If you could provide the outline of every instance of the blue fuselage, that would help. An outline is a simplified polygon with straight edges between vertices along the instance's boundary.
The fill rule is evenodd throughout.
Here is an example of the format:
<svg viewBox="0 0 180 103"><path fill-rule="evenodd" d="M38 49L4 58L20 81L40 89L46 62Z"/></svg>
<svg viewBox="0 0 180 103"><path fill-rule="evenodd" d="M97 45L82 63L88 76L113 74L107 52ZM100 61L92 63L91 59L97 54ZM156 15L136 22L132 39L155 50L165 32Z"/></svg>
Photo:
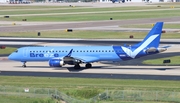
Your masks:
<svg viewBox="0 0 180 103"><path fill-rule="evenodd" d="M16 52L12 53L9 57L11 60L22 61L47 61L53 58L60 58L66 56L72 49L72 53L71 56L74 57L80 57L84 56L89 57L94 57L99 58L95 61L114 61L127 60L132 59L131 54L132 53L126 53L130 51L124 51L121 46L59 46L61 47L56 46L53 46L49 47L25 47L19 48ZM138 57L142 56L147 55L143 50L141 51L135 56ZM131 46L131 50L133 51L133 49Z"/></svg>

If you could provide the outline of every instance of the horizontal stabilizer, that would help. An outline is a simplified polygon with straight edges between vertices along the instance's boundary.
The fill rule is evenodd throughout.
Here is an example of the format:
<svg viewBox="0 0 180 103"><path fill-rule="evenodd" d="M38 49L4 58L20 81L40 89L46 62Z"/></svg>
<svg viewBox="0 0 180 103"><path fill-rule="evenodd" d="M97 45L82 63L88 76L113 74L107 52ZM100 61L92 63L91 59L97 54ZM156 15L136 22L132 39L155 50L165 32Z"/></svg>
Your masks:
<svg viewBox="0 0 180 103"><path fill-rule="evenodd" d="M162 52L168 50L165 48L158 48L152 47L148 49L145 51L148 53L152 52L150 53L155 52L157 51Z"/></svg>

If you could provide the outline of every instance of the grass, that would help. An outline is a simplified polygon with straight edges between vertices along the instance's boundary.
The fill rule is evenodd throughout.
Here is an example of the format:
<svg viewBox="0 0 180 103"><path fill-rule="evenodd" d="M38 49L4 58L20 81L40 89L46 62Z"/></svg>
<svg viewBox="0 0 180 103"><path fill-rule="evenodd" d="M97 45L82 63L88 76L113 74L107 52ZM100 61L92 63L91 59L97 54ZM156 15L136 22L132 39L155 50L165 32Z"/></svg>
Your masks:
<svg viewBox="0 0 180 103"><path fill-rule="evenodd" d="M20 96L22 97L18 96L12 96L4 95L0 95L0 103L55 103L56 101L50 98L35 98Z"/></svg>
<svg viewBox="0 0 180 103"><path fill-rule="evenodd" d="M0 7L1 8L0 13L0 15L15 14L29 14L33 13L34 14L51 13L61 13L78 12L87 12L104 11L111 11L128 10L140 10L145 9L143 10L160 9L167 9L170 7L163 7L159 8L155 6L143 6L135 7L137 6L131 7L113 7L109 8L109 7L100 8L92 7L94 8L90 7L71 7L55 6L31 6L23 7L19 6L21 7L12 6L8 7L10 6L6 6L2 7L4 8Z"/></svg>
<svg viewBox="0 0 180 103"><path fill-rule="evenodd" d="M6 87L10 86L14 88L16 90L15 86L16 87L36 88L50 88L54 89L55 88L59 90L61 92L63 92L72 97L75 98L82 100L91 98L95 96L99 95L99 93L102 93L108 89L108 91L112 90L114 91L123 90L127 90L132 91L130 90L150 91L165 91L176 92L180 92L180 86L179 88L180 83L179 81L175 81L155 80L133 80L113 79L101 79L95 78L97 79L79 78L66 78L46 77L36 77L18 76L0 76L0 85ZM14 96L4 96L6 97L1 97L0 96L0 102L4 100L8 102L12 100L12 98L15 98L15 101L19 99L23 103L23 102L26 97L21 96L21 98ZM137 103L139 102L123 101L121 102L124 103ZM98 103L110 103L109 99L108 101L101 101ZM27 103L31 103L31 98L26 98L29 102ZM118 103L118 101L111 101L111 103ZM34 101L40 101L38 98L33 100ZM149 103L151 102L145 101L142 102L145 103ZM47 101L47 100L51 101L49 99L44 99ZM162 103L167 103L165 102L159 102ZM36 102L34 103L38 103L40 102ZM49 103L51 103L52 102L47 102ZM5 98L3 99L1 99L1 98ZM47 103L46 102L42 102L45 103Z"/></svg>
<svg viewBox="0 0 180 103"><path fill-rule="evenodd" d="M45 88L57 88L57 89L66 93L68 92L70 95L72 94L75 96L80 96L72 93L78 91L81 92L85 92L85 93L90 90L94 90L98 92L92 92L95 94L102 92L107 89L112 90L150 90L148 91L154 90L163 91L161 90L168 91L174 91L180 92L180 86L179 88L180 82L176 81L169 81L151 80L132 80L114 79L97 79L77 78L62 78L44 77L27 77L9 76L0 76L0 84L2 85L9 86L26 87Z"/></svg>
<svg viewBox="0 0 180 103"><path fill-rule="evenodd" d="M17 96L13 96L1 95L0 98L0 103L62 103L64 102L60 102L56 100L54 100L50 98L38 98L26 97L20 96L22 97ZM101 102L96 102L99 103L119 103L120 101L99 101ZM139 101L136 102L132 101L122 101L120 102L123 103L139 103ZM143 101L143 103L157 103L157 102L149 101ZM158 102L159 103L170 103L168 102ZM171 103L173 103L172 101Z"/></svg>
<svg viewBox="0 0 180 103"><path fill-rule="evenodd" d="M16 50L18 48L9 47L4 48L6 49L0 49L0 55L4 55L9 54Z"/></svg>
<svg viewBox="0 0 180 103"><path fill-rule="evenodd" d="M166 65L180 65L180 56L172 56L174 57L163 58L155 59L147 60L143 61L143 64L158 65L163 65L163 62L161 61L165 60L170 59L171 61L172 62Z"/></svg>
<svg viewBox="0 0 180 103"><path fill-rule="evenodd" d="M124 25L120 27L131 28L152 28L154 24L139 24L137 25ZM165 23L163 27L164 29L168 28L169 29L179 29L180 28L180 24L174 24L176 23L172 24Z"/></svg>
<svg viewBox="0 0 180 103"><path fill-rule="evenodd" d="M0 35L0 37L32 37L37 38L41 37L49 38L47 37L56 38L75 38L92 39L128 39L130 35L132 35L137 39L142 39L146 36L148 32L129 32L113 31L101 31L85 30L75 30L72 32L67 32L64 30L55 30L51 31L41 31L41 36L37 36L37 32L12 32L6 33L8 32L2 32ZM176 39L180 38L180 37L179 33L172 32L162 33L162 39Z"/></svg>
<svg viewBox="0 0 180 103"><path fill-rule="evenodd" d="M29 10L11 11L0 11L0 15L3 17L0 17L1 20L10 21L22 21L22 19L26 19L29 21L83 21L102 20L109 20L109 18L113 18L114 20L131 19L148 18L161 17L165 17L180 16L179 11L179 9L172 9L168 7L164 7L160 8L153 6L147 7L123 7L105 8L84 8L80 7L74 8L56 8L54 11L54 8L50 9L44 8L43 10L42 8L38 10L38 9ZM21 16L10 16L10 18L5 18L2 16L7 15L14 15L12 14L19 15ZM22 14L24 14L45 14L43 15L30 15L28 16ZM133 12L135 11L128 11L131 10L149 10L147 11L139 11ZM52 13L57 13L55 14L50 14ZM159 9L163 9L161 10L157 10ZM167 10L163 10L164 9L168 9ZM70 14L65 14L68 13Z"/></svg>
<svg viewBox="0 0 180 103"><path fill-rule="evenodd" d="M96 13L92 13L76 14L64 14L48 15L45 16L43 15L34 16L36 15L28 16L13 16L9 18L6 18L0 17L1 20L10 21L22 21L22 19L27 19L29 21L61 21L87 21L104 20L109 20L109 18L113 18L113 20L132 19L149 18L154 18L154 17L158 18L163 17L167 17L180 16L179 11L180 10L170 10L168 13L167 10L163 10L161 11L142 11L137 13L137 12L119 12L114 13L108 12L104 12L104 13L100 11Z"/></svg>
<svg viewBox="0 0 180 103"><path fill-rule="evenodd" d="M99 103L174 103L172 102L163 102L155 101L157 102L151 101L136 101L138 102L134 101L120 101L122 102L118 101L103 101Z"/></svg>

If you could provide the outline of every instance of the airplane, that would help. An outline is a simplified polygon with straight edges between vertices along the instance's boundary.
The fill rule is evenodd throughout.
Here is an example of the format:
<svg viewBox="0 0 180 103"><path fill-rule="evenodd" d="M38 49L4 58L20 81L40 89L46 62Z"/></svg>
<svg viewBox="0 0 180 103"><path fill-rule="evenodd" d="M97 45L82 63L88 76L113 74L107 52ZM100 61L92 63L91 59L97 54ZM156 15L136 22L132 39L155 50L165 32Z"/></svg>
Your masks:
<svg viewBox="0 0 180 103"><path fill-rule="evenodd" d="M113 4L114 3L117 3L115 2L122 3L120 2L125 3L125 0L111 0Z"/></svg>
<svg viewBox="0 0 180 103"><path fill-rule="evenodd" d="M116 46L42 46L38 47L36 46L22 47L18 49L9 55L8 58L10 60L19 61L23 63L22 67L26 67L26 62L35 61L48 61L50 67L61 67L67 64L70 65L74 65L74 69L81 69L80 64L85 64L86 69L87 68L91 68L93 62L106 61L111 61L115 62L125 60L129 60L139 58L145 56L159 53L167 50L167 48L163 47L159 47L159 44L161 36L163 26L163 22L157 22L144 39L140 42L134 45Z"/></svg>

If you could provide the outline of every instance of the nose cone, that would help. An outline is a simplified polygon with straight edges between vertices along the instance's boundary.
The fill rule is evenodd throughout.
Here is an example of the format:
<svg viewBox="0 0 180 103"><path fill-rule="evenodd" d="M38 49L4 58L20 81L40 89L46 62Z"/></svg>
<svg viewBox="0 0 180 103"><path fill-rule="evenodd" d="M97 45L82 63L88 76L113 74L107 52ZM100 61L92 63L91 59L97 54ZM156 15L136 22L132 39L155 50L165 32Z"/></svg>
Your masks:
<svg viewBox="0 0 180 103"><path fill-rule="evenodd" d="M13 53L9 55L8 58L10 60L15 60L15 56L13 54Z"/></svg>

